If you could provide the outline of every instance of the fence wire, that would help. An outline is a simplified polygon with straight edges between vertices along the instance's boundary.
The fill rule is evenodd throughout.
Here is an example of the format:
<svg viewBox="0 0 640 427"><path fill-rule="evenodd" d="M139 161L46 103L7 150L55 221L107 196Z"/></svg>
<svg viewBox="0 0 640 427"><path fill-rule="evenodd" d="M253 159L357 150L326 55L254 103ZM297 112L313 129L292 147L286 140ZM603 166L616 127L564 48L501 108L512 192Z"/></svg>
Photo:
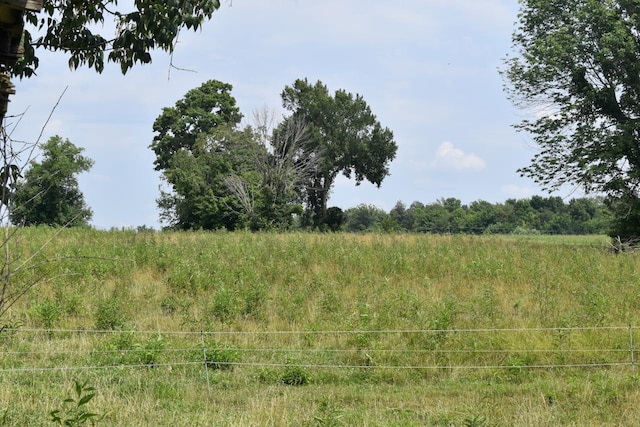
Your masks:
<svg viewBox="0 0 640 427"><path fill-rule="evenodd" d="M236 331L126 331L6 328L0 332L0 373L115 369L201 367L211 369L296 367L307 369L354 370L470 370L596 368L622 366L635 371L634 327L629 326L487 329L343 330Z"/></svg>

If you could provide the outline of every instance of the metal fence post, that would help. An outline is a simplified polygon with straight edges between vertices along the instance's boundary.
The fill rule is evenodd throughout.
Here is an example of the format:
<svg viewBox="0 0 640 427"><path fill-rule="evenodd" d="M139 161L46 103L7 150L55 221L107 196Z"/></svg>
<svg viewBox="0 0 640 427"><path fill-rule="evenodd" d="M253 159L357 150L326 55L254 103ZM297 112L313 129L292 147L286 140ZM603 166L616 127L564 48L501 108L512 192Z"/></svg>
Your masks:
<svg viewBox="0 0 640 427"><path fill-rule="evenodd" d="M209 376L207 358L206 353L206 349L204 335L204 333L201 329L201 339L203 351L204 365L206 374L207 388L209 397L211 397L211 393Z"/></svg>
<svg viewBox="0 0 640 427"><path fill-rule="evenodd" d="M632 374L635 374L635 366L634 353L633 334L633 329L631 323L629 326L630 352L632 369Z"/></svg>

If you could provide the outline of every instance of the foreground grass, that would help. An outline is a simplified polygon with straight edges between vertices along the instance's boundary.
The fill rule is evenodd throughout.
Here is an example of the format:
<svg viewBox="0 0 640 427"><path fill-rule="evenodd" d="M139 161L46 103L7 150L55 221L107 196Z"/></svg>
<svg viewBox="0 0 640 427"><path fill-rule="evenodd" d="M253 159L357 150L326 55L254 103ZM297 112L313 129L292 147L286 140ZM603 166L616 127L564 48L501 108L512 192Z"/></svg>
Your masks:
<svg viewBox="0 0 640 427"><path fill-rule="evenodd" d="M48 278L16 304L1 322L10 328L0 334L0 425L46 425L49 411L58 409L78 379L98 389L90 409L105 415L103 425L276 425L444 425L632 425L639 416L637 381L630 360L628 325L639 323L640 260L632 253L615 256L608 252L606 238L454 236L275 234L148 233L64 230L32 262L33 268L16 278L26 283L39 277ZM22 230L18 254L24 259L54 232L44 229ZM207 349L210 369L204 370L202 341ZM97 334L88 331L97 329L116 331ZM589 327L585 331L559 328ZM620 329L601 330L606 325Z"/></svg>

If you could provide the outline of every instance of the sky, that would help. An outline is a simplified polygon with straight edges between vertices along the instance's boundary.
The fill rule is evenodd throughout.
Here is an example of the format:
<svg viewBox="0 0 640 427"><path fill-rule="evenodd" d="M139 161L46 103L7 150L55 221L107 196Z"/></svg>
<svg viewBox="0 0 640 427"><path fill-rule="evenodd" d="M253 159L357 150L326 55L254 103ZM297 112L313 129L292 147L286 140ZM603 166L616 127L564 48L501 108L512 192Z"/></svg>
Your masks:
<svg viewBox="0 0 640 427"><path fill-rule="evenodd" d="M108 64L101 75L86 68L70 71L64 53L39 52L40 64L35 77L14 81L17 93L11 97L8 115L22 115L8 120L15 140L46 142L54 134L68 139L96 163L90 171L79 176L80 188L93 212L92 225L100 229L161 226L156 201L161 180L153 165L154 153L148 148L153 138L152 124L165 107L172 107L188 91L211 79L233 84L232 93L246 119L256 110L267 108L284 115L280 95L284 87L301 78L324 83L331 92L341 89L362 95L382 125L392 130L399 150L390 165L390 174L379 188L366 182L356 187L355 182L339 176L330 195L329 205L346 209L365 203L390 211L398 201L432 203L442 198L456 197L466 204L479 200L500 204L510 198L527 198L537 194L548 196L532 180L518 176L517 169L527 165L536 151L528 135L516 132L512 125L523 119L526 113L511 104L503 90L504 81L498 72L507 54L512 54L511 37L517 18L518 0L243 0L221 0L222 6L199 32L182 32L173 57L161 51L152 52L153 64L137 66L123 77L117 64ZM171 62L182 70L171 69ZM565 198L570 194L554 193Z"/></svg>

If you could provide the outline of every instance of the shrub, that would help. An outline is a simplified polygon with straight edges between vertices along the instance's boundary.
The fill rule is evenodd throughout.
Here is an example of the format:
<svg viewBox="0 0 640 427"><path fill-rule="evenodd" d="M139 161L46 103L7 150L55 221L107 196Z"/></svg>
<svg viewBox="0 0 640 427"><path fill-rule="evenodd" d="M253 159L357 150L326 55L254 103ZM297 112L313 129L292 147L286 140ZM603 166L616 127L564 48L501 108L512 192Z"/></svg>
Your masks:
<svg viewBox="0 0 640 427"><path fill-rule="evenodd" d="M240 358L239 352L231 349L226 348L223 344L218 343L214 343L211 347L206 350L206 364L208 368L215 370L232 370L234 367L234 363L239 362Z"/></svg>
<svg viewBox="0 0 640 427"><path fill-rule="evenodd" d="M282 383L286 385L299 386L305 385L309 383L309 374L307 370L302 367L298 365L292 364L294 365L287 365L280 379Z"/></svg>
<svg viewBox="0 0 640 427"><path fill-rule="evenodd" d="M30 308L29 313L36 325L48 329L52 329L54 325L61 317L63 310L58 302L50 300L47 300L39 304L35 305Z"/></svg>
<svg viewBox="0 0 640 427"><path fill-rule="evenodd" d="M255 318L259 318L263 306L266 299L267 291L266 285L262 284L250 287L243 292L244 296L244 305L242 314L248 317Z"/></svg>
<svg viewBox="0 0 640 427"><path fill-rule="evenodd" d="M123 304L116 298L111 297L100 302L97 307L95 314L95 327L99 330L120 330L125 328L125 325L128 319L125 313Z"/></svg>
<svg viewBox="0 0 640 427"><path fill-rule="evenodd" d="M211 310L211 315L220 321L220 322L225 323L232 320L236 313L237 300L238 298L237 291L224 288L220 288L215 294L213 298Z"/></svg>

